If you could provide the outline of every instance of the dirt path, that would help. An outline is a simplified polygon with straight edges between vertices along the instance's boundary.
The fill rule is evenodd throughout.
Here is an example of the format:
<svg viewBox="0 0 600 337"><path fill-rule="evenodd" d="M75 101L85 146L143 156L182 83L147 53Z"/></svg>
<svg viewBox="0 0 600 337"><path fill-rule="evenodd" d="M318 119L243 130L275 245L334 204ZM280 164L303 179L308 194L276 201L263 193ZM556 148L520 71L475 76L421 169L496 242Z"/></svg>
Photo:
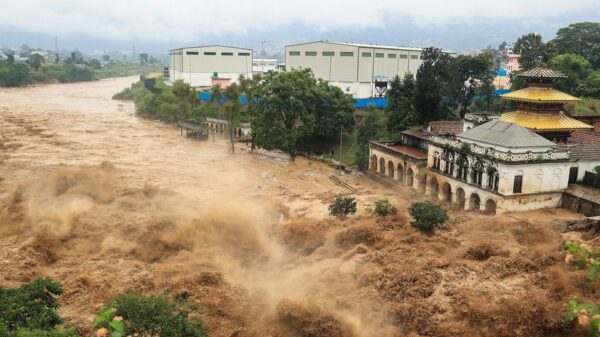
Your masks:
<svg viewBox="0 0 600 337"><path fill-rule="evenodd" d="M61 313L83 333L88 332L96 303L105 302L122 292L162 293L183 296L205 308L202 313L212 336L396 336L417 335L432 336L565 335L561 320L564 300L578 292L560 262L563 236L551 230L551 220L576 216L561 209L491 217L451 211L450 227L433 236L419 234L408 225L406 207L410 202L423 198L404 188L400 193L382 187L361 176L344 176L345 181L358 189L359 215L344 222L327 217L327 206L336 196L348 193L327 178L335 172L326 165L300 158L293 165L281 153L260 151L252 153L242 144L234 156L228 153L226 140L202 142L185 139L172 126L135 117L133 103L114 101L111 96L137 79L133 77L86 83L40 86L0 90L0 285L14 286L41 276L52 276L66 288ZM369 215L372 202L386 195L401 212L391 219L378 219ZM536 312L519 304L527 295ZM481 249L485 258L477 261L470 254Z"/></svg>

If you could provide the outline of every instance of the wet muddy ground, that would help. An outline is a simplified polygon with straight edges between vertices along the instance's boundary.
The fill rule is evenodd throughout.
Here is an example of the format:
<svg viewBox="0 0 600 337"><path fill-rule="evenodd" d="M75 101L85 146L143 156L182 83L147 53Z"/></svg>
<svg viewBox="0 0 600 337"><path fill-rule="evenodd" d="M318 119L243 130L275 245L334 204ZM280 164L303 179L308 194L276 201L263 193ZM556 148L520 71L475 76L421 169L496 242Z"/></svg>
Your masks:
<svg viewBox="0 0 600 337"><path fill-rule="evenodd" d="M122 292L161 293L184 297L202 307L201 314L212 336L368 336L560 336L580 333L562 322L566 301L575 296L581 299L597 299L597 287L584 290L582 274L563 264L563 240L578 237L575 233L558 234L551 221L580 217L561 209L493 216L451 210L448 226L430 236L411 229L406 209L411 202L424 198L407 189L389 190L360 175L347 175L342 178L357 190L359 214L342 221L328 216L327 205L337 196L350 193L328 179L335 171L327 165L302 158L291 164L281 152L251 151L240 143L235 155L229 154L226 140L195 141L183 138L173 126L135 117L133 103L111 100L112 95L130 85L136 77L81 83L0 90L0 285L13 286L47 275L64 285L61 314L83 334L89 333L95 304L105 302ZM372 202L386 196L399 211L398 215L384 219L371 216ZM597 239L587 243L598 247Z"/></svg>

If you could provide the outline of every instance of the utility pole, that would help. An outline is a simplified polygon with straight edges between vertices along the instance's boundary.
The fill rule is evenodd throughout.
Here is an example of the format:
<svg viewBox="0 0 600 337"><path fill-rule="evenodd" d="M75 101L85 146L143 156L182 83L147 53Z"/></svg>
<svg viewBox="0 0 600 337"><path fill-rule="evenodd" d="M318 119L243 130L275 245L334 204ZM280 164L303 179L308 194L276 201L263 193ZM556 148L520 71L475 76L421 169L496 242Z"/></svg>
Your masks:
<svg viewBox="0 0 600 337"><path fill-rule="evenodd" d="M342 150L343 132L343 127L344 126L340 125L340 148L339 161L340 171L340 175L342 175Z"/></svg>
<svg viewBox="0 0 600 337"><path fill-rule="evenodd" d="M261 60L262 58L261 65L261 73L264 73L264 63L265 47L265 43L268 41L263 40L258 42L262 43L261 44Z"/></svg>

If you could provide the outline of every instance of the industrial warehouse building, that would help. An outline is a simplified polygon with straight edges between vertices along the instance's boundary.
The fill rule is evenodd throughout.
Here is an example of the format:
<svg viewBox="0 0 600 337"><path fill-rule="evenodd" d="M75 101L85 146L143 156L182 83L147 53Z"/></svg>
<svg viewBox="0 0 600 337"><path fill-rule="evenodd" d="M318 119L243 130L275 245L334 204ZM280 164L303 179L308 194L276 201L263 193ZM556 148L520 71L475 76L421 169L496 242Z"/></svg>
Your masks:
<svg viewBox="0 0 600 337"><path fill-rule="evenodd" d="M225 87L232 83L237 82L240 75L251 76L252 72L253 53L251 49L233 47L216 45L175 49L170 51L169 76L171 82L181 79L196 88L207 87L217 84Z"/></svg>
<svg viewBox="0 0 600 337"><path fill-rule="evenodd" d="M287 70L303 68L311 69L316 78L321 78L339 87L345 92L352 95L356 98L364 98L384 95L387 87L387 82L397 75L401 77L410 72L415 75L421 63L422 48L414 48L348 43L340 43L324 41L319 41L286 46L285 57Z"/></svg>

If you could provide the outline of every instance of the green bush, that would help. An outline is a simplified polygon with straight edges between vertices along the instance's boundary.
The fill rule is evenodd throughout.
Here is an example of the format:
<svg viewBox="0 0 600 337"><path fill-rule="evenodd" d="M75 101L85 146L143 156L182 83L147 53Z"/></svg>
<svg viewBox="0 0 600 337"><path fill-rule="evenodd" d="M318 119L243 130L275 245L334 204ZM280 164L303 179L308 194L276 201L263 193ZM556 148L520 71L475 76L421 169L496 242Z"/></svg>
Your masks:
<svg viewBox="0 0 600 337"><path fill-rule="evenodd" d="M392 214L392 206L388 199L387 200L386 198L375 201L375 212L377 215L384 216L384 217L389 215Z"/></svg>
<svg viewBox="0 0 600 337"><path fill-rule="evenodd" d="M165 295L157 296L146 296L134 294L121 295L112 303L108 305L94 321L95 328L104 329L111 331L111 337L120 337L124 322L124 335L133 335L137 333L141 336L172 337L201 337L208 336L200 318L190 316L196 308L182 301L170 301ZM118 334L112 334L115 330Z"/></svg>
<svg viewBox="0 0 600 337"><path fill-rule="evenodd" d="M437 204L430 201L423 202L417 202L410 205L409 214L415 219L411 223L412 226L417 229L426 232L431 232L449 219L446 210Z"/></svg>
<svg viewBox="0 0 600 337"><path fill-rule="evenodd" d="M19 337L61 337L74 336L73 331L62 332L56 329L62 321L57 312L59 305L56 297L63 294L63 290L59 284L48 278L43 279L38 279L28 284L25 284L18 288L9 289L0 287L0 336Z"/></svg>
<svg viewBox="0 0 600 337"><path fill-rule="evenodd" d="M329 209L330 215L341 217L344 217L350 214L354 214L357 209L357 203L355 197L337 197L335 201L329 205Z"/></svg>
<svg viewBox="0 0 600 337"><path fill-rule="evenodd" d="M593 337L598 335L600 331L600 306L593 305L584 303L580 304L575 300L571 300L568 304L570 310L565 319L566 322L570 322L577 318L577 322L579 326L583 328L588 330L588 336Z"/></svg>

